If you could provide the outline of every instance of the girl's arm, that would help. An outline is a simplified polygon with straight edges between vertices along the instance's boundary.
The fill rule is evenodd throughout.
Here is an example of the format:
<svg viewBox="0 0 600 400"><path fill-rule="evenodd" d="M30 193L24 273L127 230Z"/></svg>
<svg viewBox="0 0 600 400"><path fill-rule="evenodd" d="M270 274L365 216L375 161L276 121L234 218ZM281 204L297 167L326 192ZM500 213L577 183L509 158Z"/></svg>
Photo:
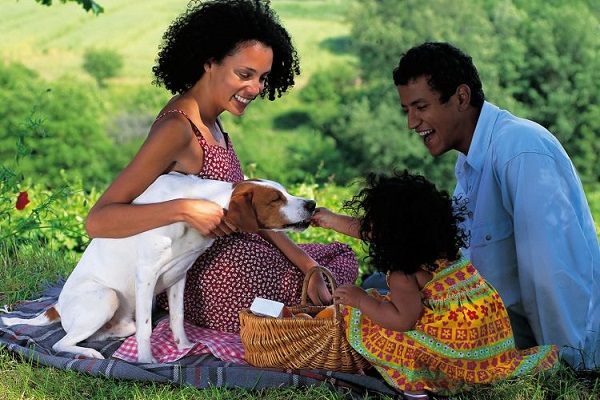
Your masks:
<svg viewBox="0 0 600 400"><path fill-rule="evenodd" d="M412 329L423 311L420 289L415 275L405 275L399 272L394 272L389 275L390 295L391 301L378 299L370 295L364 290L358 286L348 285L341 286L334 291L334 304L345 304L359 309L375 323L384 328L402 332L407 331Z"/></svg>
<svg viewBox="0 0 600 400"><path fill-rule="evenodd" d="M319 227L327 229L332 229L340 233L357 238L359 238L359 227L360 223L359 219L353 217L335 213L324 207L320 207L315 210L315 213L311 219L311 225L315 227Z"/></svg>
<svg viewBox="0 0 600 400"><path fill-rule="evenodd" d="M116 238L130 236L154 228L176 222L185 221L203 234L208 235L220 225L224 214L222 208L215 203L201 200L179 199L154 204L134 205L130 203L145 190L160 175L175 169L185 173L196 173L191 168L197 168L198 154L191 154L192 145L196 139L188 123L180 117L174 115L165 117L154 125L148 137L131 162L110 185L90 210L86 220L86 229L90 237L105 237ZM196 159L195 166L192 167L192 159Z"/></svg>

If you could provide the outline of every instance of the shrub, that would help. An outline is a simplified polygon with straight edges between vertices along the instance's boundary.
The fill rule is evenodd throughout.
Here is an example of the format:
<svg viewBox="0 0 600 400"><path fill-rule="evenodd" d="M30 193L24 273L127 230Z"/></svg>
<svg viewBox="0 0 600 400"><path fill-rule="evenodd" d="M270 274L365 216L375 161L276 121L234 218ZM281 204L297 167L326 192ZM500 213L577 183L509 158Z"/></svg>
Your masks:
<svg viewBox="0 0 600 400"><path fill-rule="evenodd" d="M81 180L74 185L67 182L63 172L62 177L65 185L55 190L50 190L45 183L24 175L19 169L21 159L29 157L31 150L27 143L28 138L43 140L45 136L41 120L36 118L34 109L23 126L15 132L17 144L13 161L3 161L0 167L0 243L9 240L16 245L34 242L48 248L55 248L75 252L82 252L88 241L83 224L84 215L87 214L87 199L97 197L95 190L86 195L81 188Z"/></svg>
<svg viewBox="0 0 600 400"><path fill-rule="evenodd" d="M98 85L103 87L106 79L116 77L120 72L123 67L123 57L117 52L110 49L92 49L85 50L84 57L83 69L96 79Z"/></svg>

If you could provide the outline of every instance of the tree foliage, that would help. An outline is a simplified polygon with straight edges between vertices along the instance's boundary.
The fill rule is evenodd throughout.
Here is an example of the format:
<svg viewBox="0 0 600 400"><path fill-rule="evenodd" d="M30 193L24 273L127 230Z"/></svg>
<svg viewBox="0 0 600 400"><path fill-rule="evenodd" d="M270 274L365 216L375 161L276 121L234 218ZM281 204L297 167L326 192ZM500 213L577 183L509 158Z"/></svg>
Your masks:
<svg viewBox="0 0 600 400"><path fill-rule="evenodd" d="M117 77L124 65L123 58L119 53L111 49L100 49L92 48L85 51L84 56L83 69L96 79L97 83L101 86L105 84L106 79Z"/></svg>
<svg viewBox="0 0 600 400"><path fill-rule="evenodd" d="M0 159L9 160L13 155L17 139L24 130L23 122L34 108L43 129L27 130L26 135L22 135L30 152L19 162L19 170L26 178L36 182L43 176L46 185L56 188L62 186L65 179L72 180L81 178L86 189L104 186L113 179L115 174L125 163L126 155L116 149L113 141L106 135L104 127L106 120L104 107L96 101L99 97L97 88L66 78L52 83L48 83L31 71L19 64L4 65L0 63L0 100L4 106L0 110Z"/></svg>
<svg viewBox="0 0 600 400"><path fill-rule="evenodd" d="M344 186L369 171L389 171L395 168L406 168L423 173L442 187L450 189L454 186L453 167L456 156L454 151L437 158L432 158L416 134L407 129L391 74L402 53L412 46L427 40L450 41L470 53L479 68L487 99L517 115L538 121L556 135L568 150L585 184L600 182L600 102L598 88L600 84L600 6L593 0L532 1L526 0L432 0L425 3L414 0L356 0L347 7L346 18L351 27L350 37L328 38L328 44L343 43L336 51L352 51L358 63L331 64L311 76L308 84L297 90L301 101L295 109L272 117L274 108L286 102L282 99L274 106L269 102L254 102L252 110L240 118L225 115L224 120L247 174L275 179L285 184L302 182L308 176L321 182L332 181ZM80 173L87 188L96 185L101 188L111 180L133 155L168 96L166 91L147 87L108 88L70 78L48 83L23 66L0 64L0 99L4 105L0 113L0 158L8 157L15 144L14 135L34 106L43 117L45 130L27 138L32 145L32 157L23 164L23 173L33 176L50 175L48 185L56 185L63 170L69 179ZM99 67L101 58L87 67ZM303 62L311 62L308 55Z"/></svg>
<svg viewBox="0 0 600 400"><path fill-rule="evenodd" d="M334 138L353 174L374 170L389 170L394 167L406 167L424 173L441 184L452 181L454 156L448 155L433 160L415 135L406 128L391 75L402 53L412 46L428 40L451 42L471 54L480 72L488 100L516 114L539 122L557 136L571 156L583 180L597 183L600 179L600 144L596 139L600 126L600 95L597 90L600 84L600 35L600 20L597 7L593 9L592 2L574 0L566 1L490 0L479 2L464 0L431 0L425 4L417 0L362 0L354 2L347 15L351 28L352 49L359 60L357 69L351 72L335 70L319 72L304 91L308 93L321 91L322 103L311 111L311 120L317 130Z"/></svg>
<svg viewBox="0 0 600 400"><path fill-rule="evenodd" d="M75 2L79 4L83 7L85 11L90 11L97 15L104 12L104 8L94 0L59 0L63 3L71 2ZM52 5L53 0L35 0L39 3L43 5L50 6Z"/></svg>

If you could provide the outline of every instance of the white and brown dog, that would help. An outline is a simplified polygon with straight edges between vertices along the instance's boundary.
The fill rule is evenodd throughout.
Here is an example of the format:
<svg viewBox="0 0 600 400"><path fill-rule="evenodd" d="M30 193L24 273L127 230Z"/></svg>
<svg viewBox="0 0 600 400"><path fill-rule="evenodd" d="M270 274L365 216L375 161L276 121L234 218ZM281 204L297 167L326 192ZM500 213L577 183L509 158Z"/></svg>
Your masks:
<svg viewBox="0 0 600 400"><path fill-rule="evenodd" d="M154 362L150 347L152 305L155 294L167 290L170 315L170 326L179 350L192 346L183 328L183 295L186 273L199 255L212 245L214 240L203 236L185 223L180 222L153 229L130 237L118 239L97 238L92 240L66 282L55 305L33 319L1 318L5 325L27 324L32 325L45 325L60 319L66 335L53 346L53 350L68 352L94 358L104 358L98 351L77 345L82 341L126 337L135 333L138 346L138 362ZM290 195L279 183L263 180L248 180L235 184L176 173L171 173L161 176L132 203L139 204L154 203L179 198L208 199L227 209L226 218L241 230L255 232L262 229L285 231L300 231L306 229L315 209L315 201Z"/></svg>

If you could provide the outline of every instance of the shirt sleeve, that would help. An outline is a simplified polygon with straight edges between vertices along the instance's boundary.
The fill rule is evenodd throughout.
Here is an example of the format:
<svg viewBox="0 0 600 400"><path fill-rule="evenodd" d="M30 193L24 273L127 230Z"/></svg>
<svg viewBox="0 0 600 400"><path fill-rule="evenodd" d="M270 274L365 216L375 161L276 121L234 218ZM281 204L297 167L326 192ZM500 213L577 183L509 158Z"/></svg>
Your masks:
<svg viewBox="0 0 600 400"><path fill-rule="evenodd" d="M531 152L519 154L498 168L504 208L512 215L517 255L519 281L524 309L538 344L555 344L569 348L584 349L586 322L589 316L593 277L593 250L589 248L590 241L586 239L587 230L581 216L589 212L578 178L570 163L561 163L554 155Z"/></svg>

